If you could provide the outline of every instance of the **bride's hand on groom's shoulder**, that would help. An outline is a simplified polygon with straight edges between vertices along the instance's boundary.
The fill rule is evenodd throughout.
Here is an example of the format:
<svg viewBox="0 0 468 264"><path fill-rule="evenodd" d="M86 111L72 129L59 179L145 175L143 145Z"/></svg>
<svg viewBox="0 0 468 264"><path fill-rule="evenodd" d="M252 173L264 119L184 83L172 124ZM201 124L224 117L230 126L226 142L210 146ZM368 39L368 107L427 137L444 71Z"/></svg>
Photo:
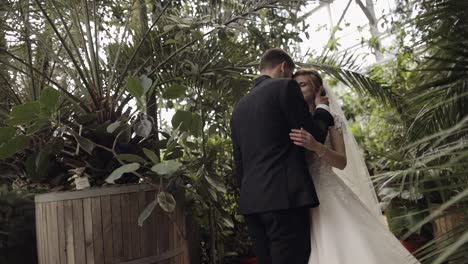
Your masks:
<svg viewBox="0 0 468 264"><path fill-rule="evenodd" d="M305 148L311 151L317 152L320 148L322 144L317 141L309 132L302 128L300 129L292 129L290 134L289 134L291 139L295 145L304 147Z"/></svg>
<svg viewBox="0 0 468 264"><path fill-rule="evenodd" d="M327 95L325 94L324 89L322 86L315 94L314 97L315 105L317 106L321 104L328 105L329 105L329 100Z"/></svg>

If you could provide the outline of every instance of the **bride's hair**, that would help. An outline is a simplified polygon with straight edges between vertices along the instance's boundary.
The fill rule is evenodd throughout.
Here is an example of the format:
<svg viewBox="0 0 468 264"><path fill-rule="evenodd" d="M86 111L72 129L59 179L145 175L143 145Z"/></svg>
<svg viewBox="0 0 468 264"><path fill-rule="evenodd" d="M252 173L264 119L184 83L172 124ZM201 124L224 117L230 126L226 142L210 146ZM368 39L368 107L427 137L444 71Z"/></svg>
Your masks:
<svg viewBox="0 0 468 264"><path fill-rule="evenodd" d="M298 76L307 76L314 89L318 90L319 89L323 86L323 81L318 71L314 69L304 68L300 68L302 69L299 69L294 73L293 78L297 77Z"/></svg>

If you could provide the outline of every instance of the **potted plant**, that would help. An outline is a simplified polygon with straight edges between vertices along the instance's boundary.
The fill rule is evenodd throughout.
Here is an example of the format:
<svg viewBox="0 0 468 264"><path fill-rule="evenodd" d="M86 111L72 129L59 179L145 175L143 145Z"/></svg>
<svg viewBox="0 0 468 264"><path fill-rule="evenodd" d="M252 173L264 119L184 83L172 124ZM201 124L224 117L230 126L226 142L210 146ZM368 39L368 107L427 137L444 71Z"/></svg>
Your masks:
<svg viewBox="0 0 468 264"><path fill-rule="evenodd" d="M0 160L16 163L23 170L27 184L44 183L49 194L36 196L36 218L39 258L40 263L63 262L61 258L95 258L95 262L129 260L153 255L131 244L129 249L123 243L133 244L133 240L144 245L155 245L149 241L143 242L137 222L141 227L147 218L162 217L151 222L153 229L160 225L166 234L173 229L177 231L170 239L177 241L166 248L160 248L161 252L183 245L182 251L187 252L185 213L177 211L175 195L183 166L179 159L183 156L182 144L190 144L188 137L194 131L198 132L201 122L196 114L185 115L179 114L173 121L173 129L160 130L155 99L157 94L167 99L175 99L185 94L180 85L166 85L162 96L159 90L161 84L153 83L156 75L148 76L153 69L138 69L134 62L145 58L139 51L147 41L151 28L144 29L134 43L116 46L121 40L115 39L109 44L98 43L108 22L102 21L100 16L108 3L101 3L97 1L69 2L59 6L35 1L34 6L39 22L23 26L29 29L36 27L41 34L25 34L25 41L29 44L35 40L44 47L44 53L54 58L52 70L45 66L40 70L33 62L19 57L2 46L2 50L15 62L29 70L25 78L32 83L32 96L25 101L17 100L6 120L6 126L0 127ZM125 230L120 241L103 239ZM104 249L94 255L85 253L94 247ZM79 21L68 26L69 15ZM19 98L22 91L18 89L12 98ZM169 213L165 215L160 212L151 213L159 208ZM146 183L141 186L126 186L126 184ZM125 27L126 34L137 29ZM129 59L123 64L120 56L124 56ZM106 62L100 57L103 53L106 57ZM174 37L174 31L166 37ZM61 243L72 239L73 243ZM129 70L136 72L129 76ZM71 248L61 248L66 244ZM90 218L89 215L102 217ZM47 29L41 28L46 23Z"/></svg>
<svg viewBox="0 0 468 264"><path fill-rule="evenodd" d="M79 217L67 217L67 211L85 216L94 210L131 215L132 220L111 217L122 222L121 226L144 222L155 215L150 212L158 210L156 215L161 216L161 209L168 212L160 222L177 222L176 193L192 204L196 216L207 231L212 248L210 252L212 262L223 257L223 240L227 232L233 225L226 200L231 199L223 181L232 175L228 122L227 114L234 103L249 87L252 62L260 51L248 43L238 44L237 31L248 16L256 15L259 10L271 7L270 1L251 4L240 3L221 16L203 8L184 17L184 6L169 3L151 5L143 1L123 5L107 1L49 2L33 1L17 12L31 12L33 19L29 20L29 15L15 17L11 23L22 32L19 46L28 47L39 57L32 59L15 49L2 44L1 51L8 59L7 69L23 77L21 85L11 82L13 106L6 121L0 129L0 160L17 163L24 171L22 176L28 184L42 183L50 194L38 196L37 220L51 230L55 224L48 220L64 213L65 221L81 221L69 226L85 226L73 233L87 236L95 235L90 230L112 232L104 220L96 219L97 228ZM278 35L285 34L283 38L272 38L276 46L286 42L296 35L280 29L271 29ZM167 123L159 118L163 108L174 110L173 118ZM70 200L51 200L66 195L77 198L78 193L92 195L80 197L77 206ZM187 234L188 223L174 227L178 234ZM44 239L37 241L42 245L47 245L50 232L38 233ZM129 196L144 201L136 206L128 205ZM41 263L54 262L58 259L43 259L47 254L41 254ZM258 28L249 26L254 35L258 35ZM141 196L135 190L140 188L147 193ZM106 191L106 195L98 196L98 191ZM74 248L75 252L82 252L83 248ZM62 244L52 240L51 245ZM11 8L24 7L18 4Z"/></svg>
<svg viewBox="0 0 468 264"><path fill-rule="evenodd" d="M384 204L386 204L385 214L391 231L395 236L399 238L401 243L409 252L413 253L420 248L432 238L432 230L428 224L426 224L414 230L414 227L418 225L429 214L425 213L420 213L427 207L422 196L408 191L399 192L397 188L384 188L380 193Z"/></svg>
<svg viewBox="0 0 468 264"><path fill-rule="evenodd" d="M426 243L430 240L429 235L431 231L427 225L413 233L408 236L408 234L413 226L417 225L424 217L418 217L419 209L412 209L405 206L401 206L396 208L392 208L387 211L387 219L389 219L389 227L392 232L395 236L399 238L402 245L411 253L413 253L420 248Z"/></svg>
<svg viewBox="0 0 468 264"><path fill-rule="evenodd" d="M236 220L234 226L232 234L226 239L225 246L229 251L227 252L226 256L230 257L230 263L243 264L253 264L257 263L257 259L253 251L251 238L248 233L247 228L242 216L237 215L235 219Z"/></svg>

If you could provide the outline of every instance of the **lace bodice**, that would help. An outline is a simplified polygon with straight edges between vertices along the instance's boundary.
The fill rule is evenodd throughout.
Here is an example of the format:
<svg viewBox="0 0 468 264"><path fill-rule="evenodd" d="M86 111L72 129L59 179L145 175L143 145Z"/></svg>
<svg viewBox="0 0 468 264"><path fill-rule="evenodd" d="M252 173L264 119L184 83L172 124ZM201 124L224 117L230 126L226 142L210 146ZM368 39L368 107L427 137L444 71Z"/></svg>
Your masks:
<svg viewBox="0 0 468 264"><path fill-rule="evenodd" d="M335 173L332 168L328 163L324 162L313 152L307 152L306 156L309 170L314 182L319 200L323 201L328 196L325 194L331 194L335 196L338 196L346 202L347 201L346 197L353 194L352 192ZM334 129L337 129L341 131L345 131L346 127L345 123L338 115L332 114L334 118L335 124ZM324 144L328 148L332 148L330 141L330 136L328 135Z"/></svg>
<svg viewBox="0 0 468 264"><path fill-rule="evenodd" d="M332 170L332 168L329 164L325 162L321 162L321 160L316 154L309 151L308 153L307 151L307 160L309 168L309 169L313 169L314 171L320 169ZM342 132L344 132L346 128L346 125L344 121L337 115L333 113L332 114L332 115L334 119L335 126L330 128L331 129L336 129ZM330 140L330 136L328 134L324 143L326 147L331 149L332 147Z"/></svg>

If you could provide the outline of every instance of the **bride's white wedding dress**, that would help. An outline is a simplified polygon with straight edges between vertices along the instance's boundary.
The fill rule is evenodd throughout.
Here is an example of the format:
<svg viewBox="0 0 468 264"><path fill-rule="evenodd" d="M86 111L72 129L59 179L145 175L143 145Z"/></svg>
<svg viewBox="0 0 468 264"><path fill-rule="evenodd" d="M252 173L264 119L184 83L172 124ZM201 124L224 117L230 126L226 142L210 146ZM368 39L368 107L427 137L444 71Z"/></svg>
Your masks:
<svg viewBox="0 0 468 264"><path fill-rule="evenodd" d="M312 175L320 203L319 207L311 209L311 255L308 264L408 264L419 263L401 244L398 240L368 207L345 181L343 176L338 176L328 164L321 161L316 154L308 152L307 157L310 173ZM344 126L339 129L345 129L345 122L338 116L334 114L336 126ZM325 145L330 148L330 143L328 137Z"/></svg>

